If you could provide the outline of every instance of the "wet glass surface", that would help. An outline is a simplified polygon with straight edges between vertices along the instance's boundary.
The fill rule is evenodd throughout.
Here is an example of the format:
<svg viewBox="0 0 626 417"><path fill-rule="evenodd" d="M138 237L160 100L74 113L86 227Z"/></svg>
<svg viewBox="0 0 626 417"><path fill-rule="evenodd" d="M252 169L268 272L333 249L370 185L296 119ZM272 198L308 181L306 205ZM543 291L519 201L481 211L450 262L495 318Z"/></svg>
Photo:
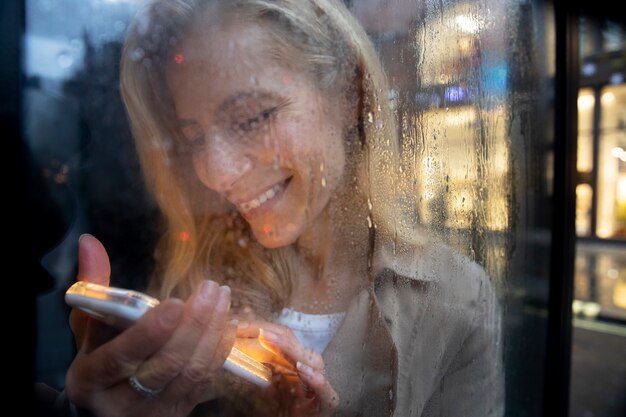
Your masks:
<svg viewBox="0 0 626 417"><path fill-rule="evenodd" d="M553 67L552 23L549 9L521 1L427 2L355 0L348 4L379 55L388 79L387 91L377 91L397 123L387 122L376 105L362 115L360 130L390 131L388 138L397 136L402 165L397 170L384 159L394 146L383 140L372 149L376 162L368 167L372 189L363 203L363 212L352 211L352 200L347 199L337 227L358 224L389 240L390 259L397 262L403 254L402 237L410 229L427 231L484 270L502 308L501 355L504 365L507 416L538 416L542 399L550 242L549 199L552 189L551 131ZM121 96L119 77L123 41L134 15L144 2L116 0L65 1L28 0L25 72L25 135L39 169L39 175L68 224L67 233L41 259L55 284L38 299L39 342L37 349L37 379L63 390L67 368L75 354L62 293L75 280L77 269L76 241L86 231L99 238L110 253L112 284L146 291L156 262L152 254L165 227L158 203L147 189ZM201 35L197 44L185 43L172 56L168 81L181 137L168 137L163 149L176 148L176 157L188 158L179 179L191 182L194 215L208 206L194 203L225 184L214 181L219 163L228 160L218 175L247 167L249 155L238 159L235 145L266 152L267 170L255 175L259 193L237 195L236 206L253 230L239 235L241 218L231 217L226 228L230 245L245 251L255 241L266 247L282 244L282 234L250 219L252 212L298 182L281 177L287 158L290 170L302 165L302 184L322 194L336 185L342 150L328 146L329 162L320 162L313 150L300 159L277 151L276 131L297 131L313 145L320 136L339 137L331 118L345 111L335 95L333 112L318 106L307 80L279 69L263 70L266 61L239 56L215 59L221 63L199 73L183 73L203 45ZM260 300L248 297L259 289L252 284L240 292L242 304L267 306L282 296L279 290ZM158 62L146 45L126 51L128 62L149 66ZM290 301L306 312L334 312L333 298L320 305L295 296ZM170 240L180 245L196 239L192 227L170 229ZM263 91L219 100L221 90L236 84L245 92L258 85ZM449 252L435 250L434 261L423 270L446 271ZM358 246L368 239L348 228L344 236L348 245ZM439 295L435 290L417 304L437 303ZM385 319L391 322L411 312L397 309ZM471 273L458 287L472 293ZM261 50L268 41L260 35L253 47ZM448 330L455 325L441 318L436 324ZM212 194L211 203L223 208L224 201ZM311 288L294 286L296 294L308 294ZM224 40L222 53L238 49ZM383 288L378 294L382 300L394 295ZM223 276L234 277L226 259ZM196 167L205 162L205 153L214 158L208 166ZM403 216L383 216L387 207ZM229 81L215 81L218 74L229 74ZM363 190L348 187L350 198ZM267 91L289 95L287 101ZM313 114L329 118L310 122ZM386 367L384 354L376 366ZM392 400L399 393L383 391ZM387 389L388 380L380 379L380 386ZM434 353L444 353L444 347L434 347ZM346 362L336 361L337 366L352 367ZM208 153L210 143L221 144ZM464 269L453 267L450 276ZM262 190L260 185L279 184ZM256 69L252 78L246 70Z"/></svg>

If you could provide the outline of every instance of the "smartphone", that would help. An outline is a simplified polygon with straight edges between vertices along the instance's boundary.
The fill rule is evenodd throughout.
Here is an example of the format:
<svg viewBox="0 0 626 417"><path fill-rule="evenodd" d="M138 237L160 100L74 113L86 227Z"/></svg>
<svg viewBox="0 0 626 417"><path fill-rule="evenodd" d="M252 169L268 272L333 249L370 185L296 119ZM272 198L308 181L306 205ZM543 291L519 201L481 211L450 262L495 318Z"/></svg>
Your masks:
<svg viewBox="0 0 626 417"><path fill-rule="evenodd" d="M141 292L115 287L111 287L83 281L77 281L65 292L65 302L70 306L81 310L93 317L121 330L128 327L151 308L159 304L159 300ZM225 369L261 387L266 387L270 385L272 373L270 368L238 349L233 347L224 364Z"/></svg>

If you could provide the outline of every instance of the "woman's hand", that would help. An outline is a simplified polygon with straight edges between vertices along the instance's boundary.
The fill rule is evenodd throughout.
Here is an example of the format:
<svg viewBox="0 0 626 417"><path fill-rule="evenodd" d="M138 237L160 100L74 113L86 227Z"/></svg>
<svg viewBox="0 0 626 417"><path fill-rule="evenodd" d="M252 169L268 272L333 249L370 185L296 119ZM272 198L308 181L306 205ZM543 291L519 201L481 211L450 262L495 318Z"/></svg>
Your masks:
<svg viewBox="0 0 626 417"><path fill-rule="evenodd" d="M250 351L240 340L247 338L257 338L260 343L271 355L266 354L260 360L270 363L275 373L272 386L263 393L278 411L276 415L328 417L332 415L339 403L339 397L324 375L324 363L321 355L303 346L298 340L290 329L284 326L262 321L247 321L239 323L237 335L243 351Z"/></svg>
<svg viewBox="0 0 626 417"><path fill-rule="evenodd" d="M165 300L142 316L135 324L119 334L104 324L76 310L71 313L71 326L75 335L78 352L68 371L66 379L66 389L69 399L77 406L88 409L99 417L140 416L186 416L199 403L206 400L216 377L233 345L236 330L235 325L229 323L230 289L211 281L205 281L194 291L186 302L175 299ZM104 284L109 282L110 264L105 250L97 239L87 234L79 240L79 279ZM143 386L158 393L151 397L143 395L128 383L132 376Z"/></svg>

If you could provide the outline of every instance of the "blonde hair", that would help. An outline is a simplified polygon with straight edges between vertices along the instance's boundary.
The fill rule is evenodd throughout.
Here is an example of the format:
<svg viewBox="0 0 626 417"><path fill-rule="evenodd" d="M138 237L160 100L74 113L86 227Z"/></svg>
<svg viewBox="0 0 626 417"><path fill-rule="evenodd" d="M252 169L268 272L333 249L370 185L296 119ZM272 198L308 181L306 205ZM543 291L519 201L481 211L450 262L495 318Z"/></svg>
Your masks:
<svg viewBox="0 0 626 417"><path fill-rule="evenodd" d="M200 280L209 278L228 283L233 287L233 303L252 306L259 312L271 313L283 306L291 293L291 247L267 250L253 240L246 224L237 213L229 212L212 191L202 186L193 174L189 163L182 158L177 144L180 137L174 123L174 111L165 80L165 68L171 53L170 48L184 37L184 33L207 4L218 5L219 17L242 18L262 25L277 43L272 45L273 57L285 65L292 65L306 72L322 91L349 87L348 83L357 83L360 124L359 137L364 157L358 172L358 182L368 208L371 230L376 230L377 241L402 240L413 235L411 222L404 224L407 208L400 203L403 190L398 138L393 113L389 105L387 81L376 51L366 33L349 11L337 0L156 0L132 22L126 40L121 61L121 88L146 181L164 215L166 227L156 252L157 269L149 290L161 298L173 295L186 297Z"/></svg>

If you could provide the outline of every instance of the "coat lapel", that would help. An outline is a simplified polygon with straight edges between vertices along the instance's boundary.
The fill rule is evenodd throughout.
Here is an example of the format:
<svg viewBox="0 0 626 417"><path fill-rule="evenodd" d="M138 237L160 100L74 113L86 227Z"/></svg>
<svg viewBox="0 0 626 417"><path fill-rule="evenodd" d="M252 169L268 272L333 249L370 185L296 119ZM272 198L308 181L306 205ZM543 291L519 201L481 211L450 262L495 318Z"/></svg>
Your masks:
<svg viewBox="0 0 626 417"><path fill-rule="evenodd" d="M326 366L326 376L339 395L341 401L337 416L348 416L371 415L383 417L392 415L395 405L395 385L397 369L396 351L373 293L373 289L367 289L360 292L351 305L342 324L323 355Z"/></svg>

